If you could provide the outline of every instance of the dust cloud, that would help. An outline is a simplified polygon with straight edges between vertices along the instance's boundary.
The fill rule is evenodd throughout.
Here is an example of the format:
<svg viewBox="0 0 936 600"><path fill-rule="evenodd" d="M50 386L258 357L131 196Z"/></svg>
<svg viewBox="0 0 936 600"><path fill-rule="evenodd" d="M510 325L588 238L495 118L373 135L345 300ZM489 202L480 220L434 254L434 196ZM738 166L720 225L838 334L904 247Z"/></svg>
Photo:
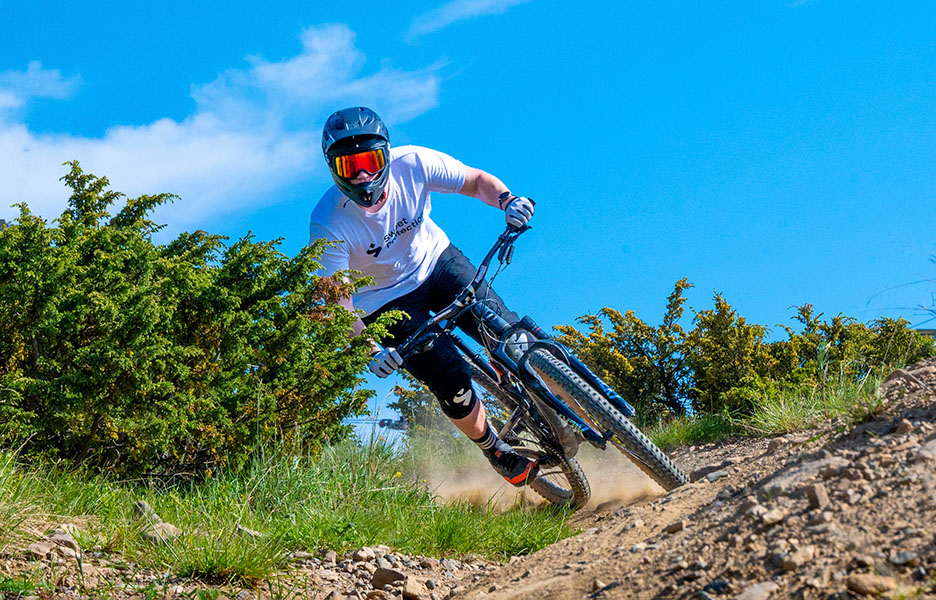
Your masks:
<svg viewBox="0 0 936 600"><path fill-rule="evenodd" d="M476 506L505 510L518 505L535 505L546 502L530 488L516 488L508 484L494 472L479 450L461 456L457 466L427 463L422 477L426 479L428 485L444 503L466 503ZM660 495L664 491L615 448L609 447L605 452L583 444L576 456L591 486L592 495L587 507L593 509L605 503L624 505Z"/></svg>

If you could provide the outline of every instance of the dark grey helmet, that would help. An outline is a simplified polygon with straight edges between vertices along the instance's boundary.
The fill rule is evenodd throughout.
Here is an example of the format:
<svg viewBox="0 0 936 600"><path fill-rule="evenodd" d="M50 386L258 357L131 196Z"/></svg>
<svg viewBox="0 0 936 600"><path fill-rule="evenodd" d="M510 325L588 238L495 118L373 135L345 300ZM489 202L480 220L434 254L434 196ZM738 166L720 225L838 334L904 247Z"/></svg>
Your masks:
<svg viewBox="0 0 936 600"><path fill-rule="evenodd" d="M331 174L339 190L361 207L371 207L380 200L385 190L389 175L390 150L388 129L378 115L371 109L364 107L352 107L337 111L328 118L323 129L322 148ZM351 155L368 150L377 150L383 154L383 166L372 181L354 185L346 178L337 174L335 166L336 157Z"/></svg>

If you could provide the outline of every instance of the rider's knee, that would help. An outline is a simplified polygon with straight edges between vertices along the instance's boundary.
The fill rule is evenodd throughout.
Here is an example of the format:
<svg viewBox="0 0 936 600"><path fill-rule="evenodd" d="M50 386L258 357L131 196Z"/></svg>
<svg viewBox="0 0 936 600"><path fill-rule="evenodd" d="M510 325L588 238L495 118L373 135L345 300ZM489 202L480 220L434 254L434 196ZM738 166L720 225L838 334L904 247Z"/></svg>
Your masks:
<svg viewBox="0 0 936 600"><path fill-rule="evenodd" d="M470 415L479 401L478 395L474 390L469 379L467 385L457 390L452 395L439 396L440 406L444 414L450 419L455 420L462 419Z"/></svg>

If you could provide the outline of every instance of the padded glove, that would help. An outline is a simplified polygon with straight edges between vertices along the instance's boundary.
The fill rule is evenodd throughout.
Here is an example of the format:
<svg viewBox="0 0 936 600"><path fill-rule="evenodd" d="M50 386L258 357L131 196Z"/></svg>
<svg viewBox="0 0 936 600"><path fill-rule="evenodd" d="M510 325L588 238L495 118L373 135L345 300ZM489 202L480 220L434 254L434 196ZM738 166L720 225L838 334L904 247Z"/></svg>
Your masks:
<svg viewBox="0 0 936 600"><path fill-rule="evenodd" d="M518 228L524 227L533 215L534 211L534 204L529 198L523 197L514 197L507 199L505 211L505 219L508 224Z"/></svg>
<svg viewBox="0 0 936 600"><path fill-rule="evenodd" d="M374 354L369 365L370 370L380 378L384 378L388 376L401 366L403 362L402 358L396 350L392 348L386 348Z"/></svg>

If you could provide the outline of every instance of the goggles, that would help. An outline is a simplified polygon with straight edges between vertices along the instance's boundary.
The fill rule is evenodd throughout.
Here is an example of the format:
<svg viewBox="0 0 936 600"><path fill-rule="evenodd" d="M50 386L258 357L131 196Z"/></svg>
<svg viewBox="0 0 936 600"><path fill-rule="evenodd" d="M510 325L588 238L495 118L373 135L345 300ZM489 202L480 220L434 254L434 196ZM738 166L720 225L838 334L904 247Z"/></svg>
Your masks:
<svg viewBox="0 0 936 600"><path fill-rule="evenodd" d="M337 156L332 159L333 169L338 176L347 179L353 179L361 170L372 176L377 173L386 165L386 159L384 150L380 149L375 149L354 154L342 156Z"/></svg>

